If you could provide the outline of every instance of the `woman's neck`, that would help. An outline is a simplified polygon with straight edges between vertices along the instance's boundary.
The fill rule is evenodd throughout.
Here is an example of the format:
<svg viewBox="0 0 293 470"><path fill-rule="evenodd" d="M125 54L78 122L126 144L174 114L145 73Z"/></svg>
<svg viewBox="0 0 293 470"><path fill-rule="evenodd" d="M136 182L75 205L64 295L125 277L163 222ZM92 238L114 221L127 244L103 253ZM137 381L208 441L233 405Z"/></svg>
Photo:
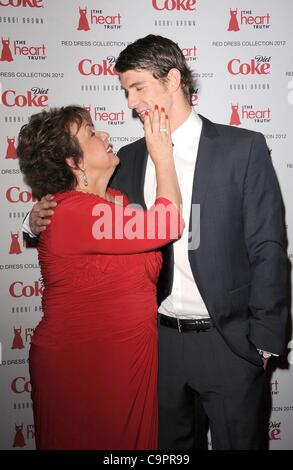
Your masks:
<svg viewBox="0 0 293 470"><path fill-rule="evenodd" d="M87 184L85 185L83 180L79 178L77 184L75 188L78 191L91 194L94 194L101 197L105 199L107 199L107 189L109 181L109 177L94 179L87 176Z"/></svg>
<svg viewBox="0 0 293 470"><path fill-rule="evenodd" d="M74 189L79 192L96 195L108 201L113 201L114 199L111 194L107 191L107 186L102 189L100 186L98 187L94 185L89 185L85 186L82 184L77 184L75 188Z"/></svg>

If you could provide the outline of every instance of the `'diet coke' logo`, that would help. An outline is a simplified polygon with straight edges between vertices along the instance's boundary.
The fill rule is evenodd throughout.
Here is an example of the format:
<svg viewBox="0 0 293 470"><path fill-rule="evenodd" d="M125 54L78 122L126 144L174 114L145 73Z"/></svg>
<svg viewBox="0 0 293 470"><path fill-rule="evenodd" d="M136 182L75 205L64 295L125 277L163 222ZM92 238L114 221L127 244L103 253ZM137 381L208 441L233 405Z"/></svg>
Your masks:
<svg viewBox="0 0 293 470"><path fill-rule="evenodd" d="M247 62L243 62L238 58L234 58L229 61L227 65L227 69L230 74L235 76L238 75L266 75L270 74L271 64L271 56L256 55L255 57L251 59Z"/></svg>
<svg viewBox="0 0 293 470"><path fill-rule="evenodd" d="M0 6L4 6L4 7L8 6L15 7L22 7L27 8L25 7L34 8L42 8L44 7L43 2L43 0L0 0Z"/></svg>
<svg viewBox="0 0 293 470"><path fill-rule="evenodd" d="M44 288L39 282L40 281L34 281L33 285L26 285L24 282L20 281L14 281L9 287L9 293L11 297L16 298L20 298L24 297L27 298L34 297L32 296L38 297L42 296Z"/></svg>
<svg viewBox="0 0 293 470"><path fill-rule="evenodd" d="M19 94L15 89L9 89L4 91L1 96L1 100L4 106L11 108L15 107L20 108L28 107L29 108L44 108L48 106L48 89L43 89L39 87L34 87L29 90L25 91L23 94Z"/></svg>
<svg viewBox="0 0 293 470"><path fill-rule="evenodd" d="M30 393L32 389L30 380L29 380L25 377L20 376L14 378L11 383L11 389L13 393L17 394Z"/></svg>
<svg viewBox="0 0 293 470"><path fill-rule="evenodd" d="M198 89L199 88L195 89L195 93L193 94L191 98L191 102L192 106L198 106L199 104L199 98Z"/></svg>
<svg viewBox="0 0 293 470"><path fill-rule="evenodd" d="M98 63L91 59L83 59L79 62L78 66L78 70L81 75L86 76L91 76L89 75L98 76L116 76L119 74L114 70L115 64L115 57L110 56Z"/></svg>
<svg viewBox="0 0 293 470"><path fill-rule="evenodd" d="M280 440L281 438L281 422L273 421L272 420L269 424L269 440L271 441Z"/></svg>
<svg viewBox="0 0 293 470"><path fill-rule="evenodd" d="M152 0L152 5L155 10L160 11L166 10L169 11L175 11L173 10L182 11L195 11L196 9L196 4L197 0Z"/></svg>
<svg viewBox="0 0 293 470"><path fill-rule="evenodd" d="M9 187L6 191L6 198L8 202L13 203L17 203L21 202L24 203L35 202L38 200L32 194L29 190L21 190L21 188L17 186L11 186L13 187Z"/></svg>

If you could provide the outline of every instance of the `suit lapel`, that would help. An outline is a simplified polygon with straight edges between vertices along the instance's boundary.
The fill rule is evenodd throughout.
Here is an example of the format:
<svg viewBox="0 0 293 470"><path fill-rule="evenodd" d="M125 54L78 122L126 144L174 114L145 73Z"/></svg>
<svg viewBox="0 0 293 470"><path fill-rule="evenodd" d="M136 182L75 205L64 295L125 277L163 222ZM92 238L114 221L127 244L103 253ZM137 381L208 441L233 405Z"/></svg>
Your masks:
<svg viewBox="0 0 293 470"><path fill-rule="evenodd" d="M214 170L213 170L219 150L218 147L218 132L215 125L204 117L200 116L203 123L199 144L193 183L192 204L200 204L200 219L202 219L206 197L209 189ZM198 249L192 249L188 250L188 256L192 272L196 283L201 295L205 302L209 311L210 311L209 299L207 299L201 282L201 277L197 267L197 260L200 253L200 244ZM189 222L189 234L192 234L193 240L200 240L200 237L204 236L202 224L192 227L192 205ZM195 232L200 228L200 234Z"/></svg>
<svg viewBox="0 0 293 470"><path fill-rule="evenodd" d="M203 123L202 130L199 142L198 152L193 183L192 204L200 204L200 209L202 213L206 196L209 186L210 178L213 173L213 168L218 149L217 146L217 141L218 133L214 124L202 116L200 116Z"/></svg>
<svg viewBox="0 0 293 470"><path fill-rule="evenodd" d="M134 175L133 173L134 179L133 183L134 189L134 201L138 202L146 211L146 206L144 198L144 185L146 169L148 154L145 139L141 139L138 143L135 153L134 166Z"/></svg>

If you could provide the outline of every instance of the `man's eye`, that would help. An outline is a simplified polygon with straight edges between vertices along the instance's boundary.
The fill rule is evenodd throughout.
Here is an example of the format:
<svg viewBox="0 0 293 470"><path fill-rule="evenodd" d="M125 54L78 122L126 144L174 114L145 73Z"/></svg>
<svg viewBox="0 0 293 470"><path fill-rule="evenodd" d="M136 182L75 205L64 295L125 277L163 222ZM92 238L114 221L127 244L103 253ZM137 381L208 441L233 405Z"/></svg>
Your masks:
<svg viewBox="0 0 293 470"><path fill-rule="evenodd" d="M95 131L91 131L91 136L95 136Z"/></svg>

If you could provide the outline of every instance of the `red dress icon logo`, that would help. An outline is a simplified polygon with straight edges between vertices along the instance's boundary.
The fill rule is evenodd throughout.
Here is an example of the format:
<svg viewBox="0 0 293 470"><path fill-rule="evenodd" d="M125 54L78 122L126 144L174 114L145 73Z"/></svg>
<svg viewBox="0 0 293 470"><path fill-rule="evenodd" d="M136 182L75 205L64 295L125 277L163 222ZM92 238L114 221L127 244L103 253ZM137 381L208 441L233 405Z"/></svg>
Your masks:
<svg viewBox="0 0 293 470"><path fill-rule="evenodd" d="M21 335L22 328L15 328L14 326L14 337L11 349L23 349L24 347L23 341Z"/></svg>
<svg viewBox="0 0 293 470"><path fill-rule="evenodd" d="M9 46L10 42L10 40L8 39L3 39L2 37L2 49L0 61L5 61L10 62L14 60Z"/></svg>
<svg viewBox="0 0 293 470"><path fill-rule="evenodd" d="M11 231L11 242L9 252L9 254L18 254L22 253L21 248L19 242L19 232L13 233Z"/></svg>
<svg viewBox="0 0 293 470"><path fill-rule="evenodd" d="M241 124L240 118L239 117L238 108L238 104L236 105L231 104L232 112L231 111L230 123L228 124L232 125L236 125L237 126Z"/></svg>
<svg viewBox="0 0 293 470"><path fill-rule="evenodd" d="M23 434L23 424L19 425L20 426L15 425L15 433L13 445L12 447L23 447L26 445Z"/></svg>
<svg viewBox="0 0 293 470"><path fill-rule="evenodd" d="M237 9L235 10L231 10L230 8L230 19L228 29L228 31L235 31L235 32L240 30L237 18Z"/></svg>
<svg viewBox="0 0 293 470"><path fill-rule="evenodd" d="M17 159L17 155L15 147L15 138L8 138L7 136L7 146L6 157L4 158L9 159Z"/></svg>
<svg viewBox="0 0 293 470"><path fill-rule="evenodd" d="M82 31L86 31L90 30L89 24L86 15L87 11L86 7L85 9L81 9L79 6L79 12L80 16L77 30Z"/></svg>

